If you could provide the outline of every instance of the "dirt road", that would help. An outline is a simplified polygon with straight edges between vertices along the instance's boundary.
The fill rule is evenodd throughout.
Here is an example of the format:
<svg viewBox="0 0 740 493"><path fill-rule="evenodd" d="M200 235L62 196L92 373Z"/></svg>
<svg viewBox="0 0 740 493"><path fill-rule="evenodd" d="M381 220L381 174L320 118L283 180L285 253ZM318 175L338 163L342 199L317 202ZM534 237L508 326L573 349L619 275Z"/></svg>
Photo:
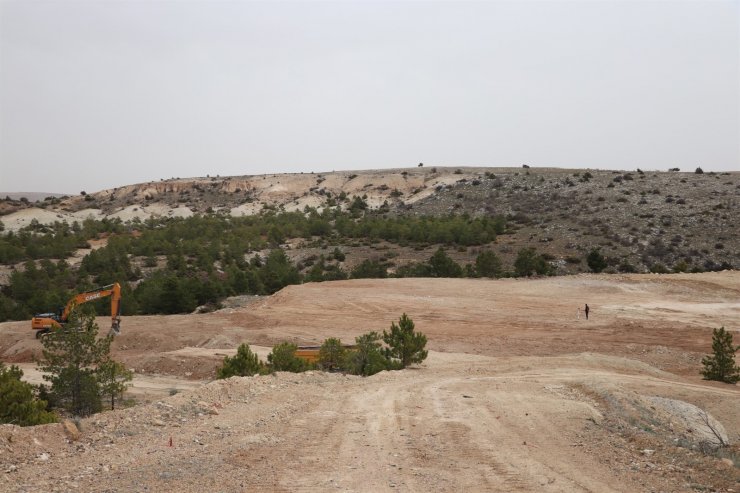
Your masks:
<svg viewBox="0 0 740 493"><path fill-rule="evenodd" d="M727 486L740 479L736 470L713 459L693 458L693 468L674 474L668 469L676 458L665 445L646 456L640 443L611 433L607 422L612 411L591 396L600 392L637 399L640 395L691 396L707 403L724 401L739 404L736 389L686 384L680 378L653 369L646 375L643 366L630 360L588 354L548 358L521 357L495 358L434 352L421 368L363 378L317 373L229 379L128 410L107 413L82 421L83 439L66 444L60 425L45 426L46 430L0 427L6 442L2 467L13 457L16 470L3 476L6 491L144 491L254 491L615 491L690 491L698 484ZM685 477L703 478L690 484Z"/></svg>
<svg viewBox="0 0 740 493"><path fill-rule="evenodd" d="M697 447L714 438L702 415L732 444L740 439L740 394L739 387L700 380L700 357L710 350L712 327L740 328L740 272L677 276L583 276L534 280L365 280L295 286L245 308L203 315L125 318L122 336L114 341L115 356L136 370L142 388L173 379L195 387L172 396L159 394L153 402L84 419L80 441L68 441L60 424L29 428L0 426L0 474L0 491L537 491L740 491L740 471L727 456L702 454ZM316 372L232 379L202 385L195 379L208 379L216 366L242 342L252 343L263 356L272 343L282 340L310 343L332 336L348 340L365 331L384 329L405 310L429 338L430 356L421 367L364 378ZM0 353L4 361L27 361L37 349L25 322L0 325ZM591 320L576 319L576 308L587 301L593 310Z"/></svg>

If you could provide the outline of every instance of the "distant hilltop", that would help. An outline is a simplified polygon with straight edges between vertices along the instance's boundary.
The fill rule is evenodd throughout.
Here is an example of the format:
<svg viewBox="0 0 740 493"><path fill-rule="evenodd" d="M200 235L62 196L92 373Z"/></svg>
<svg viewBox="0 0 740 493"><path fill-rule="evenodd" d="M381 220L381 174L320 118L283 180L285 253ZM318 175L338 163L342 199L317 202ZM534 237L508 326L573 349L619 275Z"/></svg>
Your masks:
<svg viewBox="0 0 740 493"><path fill-rule="evenodd" d="M135 222L155 218L187 218L194 215L238 217L278 212L344 211L356 218L365 214L394 217L433 216L497 217L506 219L506 232L495 241L498 255L511 264L517 251L526 247L539 249L566 272L582 269L584 256L595 249L609 259L611 270L621 272L714 270L740 267L740 172L666 171L633 171L542 168L523 166L519 168L490 168L421 166L414 168L331 172L177 178L122 186L100 191L62 197L47 197L35 203L27 193L26 200L8 200L0 192L0 231L17 231L25 227L90 219Z"/></svg>
<svg viewBox="0 0 740 493"><path fill-rule="evenodd" d="M71 194L56 193L36 192L0 192L0 198L9 198L13 200L20 200L24 198L31 202L41 201L48 197L58 198L68 196Z"/></svg>

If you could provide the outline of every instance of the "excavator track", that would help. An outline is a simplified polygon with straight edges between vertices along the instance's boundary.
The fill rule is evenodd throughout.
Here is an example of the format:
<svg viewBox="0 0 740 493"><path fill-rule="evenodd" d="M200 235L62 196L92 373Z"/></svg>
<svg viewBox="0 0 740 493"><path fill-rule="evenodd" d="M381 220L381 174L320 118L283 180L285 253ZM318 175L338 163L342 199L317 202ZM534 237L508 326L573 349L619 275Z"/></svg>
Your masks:
<svg viewBox="0 0 740 493"><path fill-rule="evenodd" d="M37 330L35 335L36 339L40 339L50 332L50 329L46 328L46 329Z"/></svg>

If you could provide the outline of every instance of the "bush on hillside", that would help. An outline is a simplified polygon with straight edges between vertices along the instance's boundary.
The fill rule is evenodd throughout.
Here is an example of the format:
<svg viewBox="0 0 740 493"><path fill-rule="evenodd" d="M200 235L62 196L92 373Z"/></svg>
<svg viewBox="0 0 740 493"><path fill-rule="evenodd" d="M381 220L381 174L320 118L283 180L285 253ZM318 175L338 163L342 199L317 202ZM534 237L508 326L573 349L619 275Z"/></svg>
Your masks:
<svg viewBox="0 0 740 493"><path fill-rule="evenodd" d="M367 278L387 278L387 270L385 266L376 260L366 259L352 270L350 277L354 279Z"/></svg>
<svg viewBox="0 0 740 493"><path fill-rule="evenodd" d="M488 250L482 252L476 257L475 266L475 274L480 277L487 277L492 278L501 277L503 271L501 259L492 251Z"/></svg>
<svg viewBox="0 0 740 493"><path fill-rule="evenodd" d="M601 253L599 248L593 248L588 255L586 260L588 265L592 272L599 273L603 271L608 265L605 257Z"/></svg>
<svg viewBox="0 0 740 493"><path fill-rule="evenodd" d="M519 250L514 266L516 276L521 277L526 277L534 275L546 275L550 273L550 266L542 255L537 254L536 250L530 246Z"/></svg>
<svg viewBox="0 0 740 493"><path fill-rule="evenodd" d="M429 260L429 264L431 269L431 273L433 277L439 277L456 278L462 276L463 271L460 265L455 262L452 258L448 256L444 249L441 246L432 256Z"/></svg>

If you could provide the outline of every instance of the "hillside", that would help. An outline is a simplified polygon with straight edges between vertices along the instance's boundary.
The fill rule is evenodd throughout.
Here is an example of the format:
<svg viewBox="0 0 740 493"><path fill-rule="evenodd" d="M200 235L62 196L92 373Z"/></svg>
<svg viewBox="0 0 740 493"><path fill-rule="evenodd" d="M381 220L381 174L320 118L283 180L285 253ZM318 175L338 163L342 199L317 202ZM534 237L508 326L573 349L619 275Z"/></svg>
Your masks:
<svg viewBox="0 0 740 493"><path fill-rule="evenodd" d="M476 217L500 215L508 217L508 231L492 248L510 264L519 249L531 245L548 256L560 273L588 272L583 258L593 248L600 248L612 271L698 271L737 267L740 263L738 199L740 195L740 173L632 172L594 170L418 167L409 169L182 179L178 178L126 186L62 199L52 198L38 203L0 200L0 217L6 230L17 230L35 220L45 225L59 220L80 221L86 218L116 218L126 221L151 217L187 217L197 214L253 215L265 210L302 211L337 206L347 209L354 197L362 197L369 208L392 216L466 214ZM457 260L463 263L474 260L474 252L458 252ZM417 257L428 258L433 249L429 248ZM354 262L364 259L362 251Z"/></svg>

